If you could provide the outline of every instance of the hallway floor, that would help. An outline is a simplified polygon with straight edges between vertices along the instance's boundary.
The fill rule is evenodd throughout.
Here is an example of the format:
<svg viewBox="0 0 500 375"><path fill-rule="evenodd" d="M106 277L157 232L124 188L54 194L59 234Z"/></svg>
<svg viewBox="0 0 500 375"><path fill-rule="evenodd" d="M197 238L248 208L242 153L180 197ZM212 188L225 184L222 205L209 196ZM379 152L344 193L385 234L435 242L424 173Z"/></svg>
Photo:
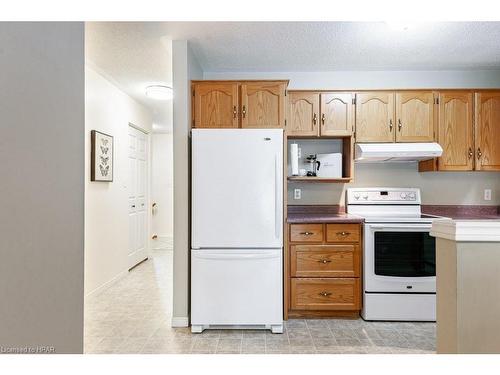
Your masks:
<svg viewBox="0 0 500 375"><path fill-rule="evenodd" d="M170 328L172 291L172 249L168 250L154 250L151 258L134 269L126 276L104 291L85 302L85 353L121 353L125 354L144 353L242 353L246 354L323 353L435 353L435 323L425 323L366 322L361 319L355 320L329 319L308 320L296 319L287 321L284 334L273 334L268 331L248 330L207 330L200 334L191 334L188 328Z"/></svg>

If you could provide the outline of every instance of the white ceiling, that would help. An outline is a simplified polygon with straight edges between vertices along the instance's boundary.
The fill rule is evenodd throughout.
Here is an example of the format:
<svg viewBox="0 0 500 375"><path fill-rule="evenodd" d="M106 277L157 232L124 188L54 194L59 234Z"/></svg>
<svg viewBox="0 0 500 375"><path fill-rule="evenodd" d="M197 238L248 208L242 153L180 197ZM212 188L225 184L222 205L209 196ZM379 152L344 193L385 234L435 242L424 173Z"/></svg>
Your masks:
<svg viewBox="0 0 500 375"><path fill-rule="evenodd" d="M242 72L364 70L467 70L500 69L500 22L475 22L421 23L407 30L393 29L385 22L160 22L98 23L86 23L86 55L89 60L131 96L152 109L157 131L172 131L172 103L155 101L145 97L144 87L153 83L165 83L171 86L172 78L171 40L188 40L203 70L207 72Z"/></svg>
<svg viewBox="0 0 500 375"><path fill-rule="evenodd" d="M152 84L165 84L172 87L172 68L171 41L163 37L162 25L157 23L137 22L88 22L85 26L85 33L86 59L98 70L130 96L150 109L153 116L153 131L158 132L170 132L172 128L172 101L159 101L148 98L145 94L145 87Z"/></svg>
<svg viewBox="0 0 500 375"><path fill-rule="evenodd" d="M343 70L443 70L466 69L491 69L500 68L500 22L480 23L426 23L418 24L406 31L391 29L386 22L283 22L219 23L167 23L165 27L167 37L171 39L188 39L204 71L320 71Z"/></svg>

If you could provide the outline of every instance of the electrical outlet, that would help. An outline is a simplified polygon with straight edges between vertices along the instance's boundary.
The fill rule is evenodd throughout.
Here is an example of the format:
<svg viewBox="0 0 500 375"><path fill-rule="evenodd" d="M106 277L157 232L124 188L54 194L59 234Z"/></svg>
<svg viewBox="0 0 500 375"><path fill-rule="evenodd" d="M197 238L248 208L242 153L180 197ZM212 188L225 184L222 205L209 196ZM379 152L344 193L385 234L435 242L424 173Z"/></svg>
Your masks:
<svg viewBox="0 0 500 375"><path fill-rule="evenodd" d="M295 190L294 188L294 199L296 200L300 200L301 198L301 189L296 188Z"/></svg>
<svg viewBox="0 0 500 375"><path fill-rule="evenodd" d="M489 201L491 201L492 197L491 198L492 190L490 189L485 189L484 192L484 200Z"/></svg>

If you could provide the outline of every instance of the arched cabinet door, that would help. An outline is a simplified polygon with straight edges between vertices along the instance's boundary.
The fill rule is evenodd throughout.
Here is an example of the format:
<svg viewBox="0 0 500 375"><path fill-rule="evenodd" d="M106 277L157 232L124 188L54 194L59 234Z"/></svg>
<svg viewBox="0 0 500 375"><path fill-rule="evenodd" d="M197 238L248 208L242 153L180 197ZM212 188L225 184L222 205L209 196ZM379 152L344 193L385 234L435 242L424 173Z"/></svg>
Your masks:
<svg viewBox="0 0 500 375"><path fill-rule="evenodd" d="M287 128L287 134L295 136L318 136L319 123L320 119L319 107L320 101L320 94L313 92L289 92L288 96L289 106L289 110Z"/></svg>
<svg viewBox="0 0 500 375"><path fill-rule="evenodd" d="M365 92L356 94L356 142L394 142L396 129L394 115L394 92Z"/></svg>
<svg viewBox="0 0 500 375"><path fill-rule="evenodd" d="M285 94L286 84L281 82L246 82L241 84L241 124L242 128L284 128L285 124Z"/></svg>
<svg viewBox="0 0 500 375"><path fill-rule="evenodd" d="M354 115L353 110L353 94L349 93L321 93L321 105L320 134L323 136L348 136L352 135L353 129L353 119Z"/></svg>
<svg viewBox="0 0 500 375"><path fill-rule="evenodd" d="M434 141L434 105L435 99L433 91L416 91L412 92L396 92L396 142L430 142Z"/></svg>
<svg viewBox="0 0 500 375"><path fill-rule="evenodd" d="M238 128L238 109L239 105L238 100L238 83L207 82L205 83L196 83L193 88L194 90L194 128Z"/></svg>
<svg viewBox="0 0 500 375"><path fill-rule="evenodd" d="M438 170L456 170L460 171L473 170L474 164L473 120L473 96L471 92L465 91L451 91L439 93L439 124L438 141L443 149L443 154L438 160Z"/></svg>
<svg viewBox="0 0 500 375"><path fill-rule="evenodd" d="M475 170L500 171L500 91L488 92L475 92L475 148L474 152L475 160Z"/></svg>

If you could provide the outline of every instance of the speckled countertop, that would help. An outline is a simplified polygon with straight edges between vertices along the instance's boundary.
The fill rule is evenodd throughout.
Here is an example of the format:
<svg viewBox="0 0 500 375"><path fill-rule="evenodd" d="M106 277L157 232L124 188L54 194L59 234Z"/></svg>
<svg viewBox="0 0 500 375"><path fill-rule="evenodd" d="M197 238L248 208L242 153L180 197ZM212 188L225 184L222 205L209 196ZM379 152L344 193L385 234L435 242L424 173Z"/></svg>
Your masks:
<svg viewBox="0 0 500 375"><path fill-rule="evenodd" d="M287 212L287 222L290 223L363 223L365 218L358 216L345 213L344 207L337 205L289 205Z"/></svg>
<svg viewBox="0 0 500 375"><path fill-rule="evenodd" d="M441 216L457 220L500 220L500 207L496 206L476 205L422 205L421 207L422 213L432 215Z"/></svg>

